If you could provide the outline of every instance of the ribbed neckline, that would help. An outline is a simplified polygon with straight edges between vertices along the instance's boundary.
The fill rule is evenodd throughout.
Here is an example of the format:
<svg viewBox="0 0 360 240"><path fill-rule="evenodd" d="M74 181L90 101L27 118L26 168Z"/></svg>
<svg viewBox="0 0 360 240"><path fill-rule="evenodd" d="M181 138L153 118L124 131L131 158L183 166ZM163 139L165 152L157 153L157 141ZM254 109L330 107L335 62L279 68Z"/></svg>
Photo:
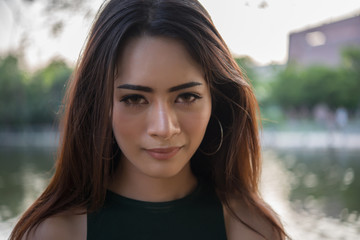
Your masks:
<svg viewBox="0 0 360 240"><path fill-rule="evenodd" d="M125 204L129 206L132 206L140 208L149 209L161 209L165 208L167 209L171 207L175 207L187 204L190 202L199 195L200 188L200 184L198 184L196 188L189 194L185 196L182 198L170 201L160 202L152 202L137 200L125 197L118 194L110 190L107 190L106 201L108 201L117 204Z"/></svg>

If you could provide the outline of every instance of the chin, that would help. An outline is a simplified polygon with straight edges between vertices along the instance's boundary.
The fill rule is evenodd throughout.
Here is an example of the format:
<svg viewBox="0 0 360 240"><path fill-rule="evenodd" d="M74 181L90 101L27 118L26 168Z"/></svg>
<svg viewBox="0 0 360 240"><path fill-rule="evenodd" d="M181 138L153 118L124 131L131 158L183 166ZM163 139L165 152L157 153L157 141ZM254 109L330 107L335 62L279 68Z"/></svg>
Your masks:
<svg viewBox="0 0 360 240"><path fill-rule="evenodd" d="M161 179L167 179L179 177L183 176L188 174L188 171L191 171L190 166L190 164L189 163L182 166L152 166L152 168L147 169L142 172L149 177Z"/></svg>

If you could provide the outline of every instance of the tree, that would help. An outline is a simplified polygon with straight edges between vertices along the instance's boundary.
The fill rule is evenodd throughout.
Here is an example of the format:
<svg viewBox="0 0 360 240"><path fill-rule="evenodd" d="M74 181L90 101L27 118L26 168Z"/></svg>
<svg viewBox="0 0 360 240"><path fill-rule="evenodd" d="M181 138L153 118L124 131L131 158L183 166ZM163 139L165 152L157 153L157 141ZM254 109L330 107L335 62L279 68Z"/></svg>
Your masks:
<svg viewBox="0 0 360 240"><path fill-rule="evenodd" d="M20 0L16 1L10 0L0 0L0 5L5 6L5 9L8 9L11 14L11 18L7 19L8 21L1 22L0 24L13 24L9 27L10 31L2 31L3 36L9 44L7 51L18 52L16 53L24 55L27 50L33 43L34 36L32 36L33 30L46 30L48 33L48 39L55 39L59 37L67 26L71 25L71 19L75 16L84 16L84 19L90 20L94 17L96 9L92 8L90 4L94 1L76 0ZM3 13L2 9L0 9L0 14Z"/></svg>
<svg viewBox="0 0 360 240"><path fill-rule="evenodd" d="M19 69L18 60L17 56L10 55L0 60L0 124L2 125L23 124L26 120L26 90L24 86L24 80L26 77L25 73Z"/></svg>
<svg viewBox="0 0 360 240"><path fill-rule="evenodd" d="M360 47L356 46L351 46L344 48L342 52L342 65L346 68L353 71L357 72L360 76Z"/></svg>
<svg viewBox="0 0 360 240"><path fill-rule="evenodd" d="M60 60L55 60L43 69L39 70L32 78L30 83L28 87L28 108L31 113L28 120L28 124L48 124L53 122L56 118L65 90L65 85L71 74L72 70L66 65L64 61Z"/></svg>
<svg viewBox="0 0 360 240"><path fill-rule="evenodd" d="M0 60L0 126L15 127L30 125L43 125L52 124L56 118L64 93L65 87L64 87L73 70L67 66L62 60L54 60L49 65L33 74L26 73L19 68L18 61L18 56L10 55L5 58Z"/></svg>
<svg viewBox="0 0 360 240"><path fill-rule="evenodd" d="M285 70L280 72L272 85L272 101L287 110L293 109L306 108L310 110L318 104L325 104L334 109L344 107L351 111L355 111L359 107L360 101L360 76L359 72L360 60L360 50L353 49L344 51L344 64L336 68L332 68L324 66L312 66L305 68L293 65L289 65Z"/></svg>

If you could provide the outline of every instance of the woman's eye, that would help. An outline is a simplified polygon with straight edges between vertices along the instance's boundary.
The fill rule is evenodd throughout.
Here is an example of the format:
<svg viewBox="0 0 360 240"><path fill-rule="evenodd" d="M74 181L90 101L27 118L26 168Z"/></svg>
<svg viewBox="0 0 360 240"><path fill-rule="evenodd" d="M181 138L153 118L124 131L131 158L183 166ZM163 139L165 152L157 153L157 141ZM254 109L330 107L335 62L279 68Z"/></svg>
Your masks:
<svg viewBox="0 0 360 240"><path fill-rule="evenodd" d="M124 97L119 101L123 102L128 105L134 105L147 104L147 102L145 98L143 96L139 95L129 95Z"/></svg>
<svg viewBox="0 0 360 240"><path fill-rule="evenodd" d="M196 94L192 93L186 93L179 95L176 101L178 103L184 103L189 104L195 102L197 100L202 98L202 97Z"/></svg>

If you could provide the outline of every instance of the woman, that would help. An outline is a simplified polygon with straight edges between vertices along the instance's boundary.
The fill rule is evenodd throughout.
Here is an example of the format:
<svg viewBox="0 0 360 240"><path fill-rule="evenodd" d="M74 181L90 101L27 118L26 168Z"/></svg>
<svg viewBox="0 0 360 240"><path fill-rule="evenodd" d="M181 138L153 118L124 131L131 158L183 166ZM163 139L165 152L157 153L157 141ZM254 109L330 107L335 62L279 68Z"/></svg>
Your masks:
<svg viewBox="0 0 360 240"><path fill-rule="evenodd" d="M258 194L258 180L260 172L260 149L258 135L257 103L250 87L204 8L195 0L112 0L103 5L90 33L88 41L68 89L65 99L65 109L62 127L62 139L56 164L56 171L47 189L24 214L12 232L10 239L285 239L285 233L275 215Z"/></svg>

